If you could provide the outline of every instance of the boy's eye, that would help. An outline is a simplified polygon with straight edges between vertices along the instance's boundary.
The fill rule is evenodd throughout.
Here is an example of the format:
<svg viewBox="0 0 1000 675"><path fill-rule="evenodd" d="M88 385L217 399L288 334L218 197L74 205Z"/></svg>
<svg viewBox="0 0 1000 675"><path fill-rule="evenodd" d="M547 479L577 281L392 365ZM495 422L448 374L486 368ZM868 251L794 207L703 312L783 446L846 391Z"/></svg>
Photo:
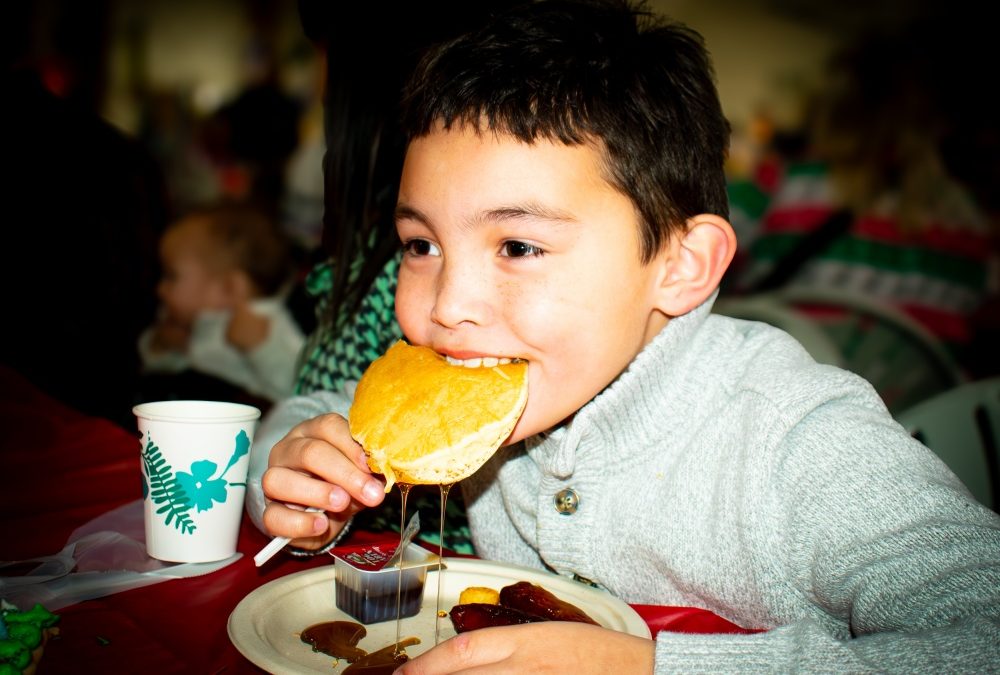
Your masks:
<svg viewBox="0 0 1000 675"><path fill-rule="evenodd" d="M440 250L436 245L425 239L412 239L404 243L404 252L410 255L421 257L426 256L440 256Z"/></svg>
<svg viewBox="0 0 1000 675"><path fill-rule="evenodd" d="M543 254L542 250L535 246L525 242L513 240L504 242L501 247L501 255L513 258L539 256Z"/></svg>

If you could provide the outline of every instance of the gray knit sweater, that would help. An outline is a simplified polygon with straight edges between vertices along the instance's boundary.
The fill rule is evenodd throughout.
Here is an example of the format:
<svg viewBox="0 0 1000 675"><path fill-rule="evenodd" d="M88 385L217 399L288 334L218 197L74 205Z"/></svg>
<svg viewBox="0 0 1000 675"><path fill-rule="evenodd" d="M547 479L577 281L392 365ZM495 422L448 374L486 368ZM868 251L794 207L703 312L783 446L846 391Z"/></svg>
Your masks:
<svg viewBox="0 0 1000 675"><path fill-rule="evenodd" d="M793 339L770 326L709 315L710 303L672 321L615 382L577 413L571 424L502 451L463 486L477 552L481 557L575 574L593 581L627 602L704 607L744 627L770 629L758 635L692 635L662 632L657 638L656 672L805 671L979 672L1000 670L1000 517L974 501L947 468L892 420L869 385L847 372L815 363ZM347 398L323 394L289 400L261 431L259 446L268 448L297 420L332 409L345 411ZM570 487L580 496L577 513L562 516L553 505L556 492ZM251 497L251 516L261 506L257 460L257 505Z"/></svg>

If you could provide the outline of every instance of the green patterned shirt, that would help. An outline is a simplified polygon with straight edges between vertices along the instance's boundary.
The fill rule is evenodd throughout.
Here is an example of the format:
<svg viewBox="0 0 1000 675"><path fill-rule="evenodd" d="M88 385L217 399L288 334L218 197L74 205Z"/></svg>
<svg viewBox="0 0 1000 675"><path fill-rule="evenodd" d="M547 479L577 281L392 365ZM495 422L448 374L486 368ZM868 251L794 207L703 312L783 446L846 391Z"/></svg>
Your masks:
<svg viewBox="0 0 1000 675"><path fill-rule="evenodd" d="M320 390L339 390L347 380L357 381L371 362L403 335L395 318L394 301L400 254L390 259L372 283L357 312L349 317L339 317L332 325L323 319L326 315L333 282L333 264L328 260L312 270L306 281L307 292L317 299L317 315L320 319L318 326L305 347L296 390L301 395ZM351 265L350 283L357 279L363 260L359 258Z"/></svg>

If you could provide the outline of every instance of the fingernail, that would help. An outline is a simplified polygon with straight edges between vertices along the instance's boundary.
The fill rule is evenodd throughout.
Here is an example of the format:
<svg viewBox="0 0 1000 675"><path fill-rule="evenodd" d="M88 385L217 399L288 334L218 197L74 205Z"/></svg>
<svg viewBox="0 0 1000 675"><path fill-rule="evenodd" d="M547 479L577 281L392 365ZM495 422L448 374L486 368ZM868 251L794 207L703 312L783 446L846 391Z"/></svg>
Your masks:
<svg viewBox="0 0 1000 675"><path fill-rule="evenodd" d="M329 526L329 522L325 516L320 516L315 518L313 528L315 534L320 534L325 533Z"/></svg>
<svg viewBox="0 0 1000 675"><path fill-rule="evenodd" d="M383 493L384 489L381 484L374 480L369 480L362 489L362 493L366 500L373 501L378 500Z"/></svg>
<svg viewBox="0 0 1000 675"><path fill-rule="evenodd" d="M332 509L336 511L344 509L350 501L350 495L345 491L339 488L331 490L328 501Z"/></svg>

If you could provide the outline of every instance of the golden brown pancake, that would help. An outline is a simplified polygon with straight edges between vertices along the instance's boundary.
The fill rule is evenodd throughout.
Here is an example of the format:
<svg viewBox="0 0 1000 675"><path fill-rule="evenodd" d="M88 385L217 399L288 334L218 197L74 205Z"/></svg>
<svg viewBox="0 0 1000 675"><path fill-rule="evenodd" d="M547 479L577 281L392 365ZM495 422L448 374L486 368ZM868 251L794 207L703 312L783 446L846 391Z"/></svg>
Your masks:
<svg viewBox="0 0 1000 675"><path fill-rule="evenodd" d="M512 431L527 401L527 364L523 362L492 366L468 367L450 364L440 355L428 348L411 346L400 340L369 366L359 383L349 415L350 432L366 451L369 468L387 477L386 492L396 482L415 484L451 484L469 476L485 463Z"/></svg>

